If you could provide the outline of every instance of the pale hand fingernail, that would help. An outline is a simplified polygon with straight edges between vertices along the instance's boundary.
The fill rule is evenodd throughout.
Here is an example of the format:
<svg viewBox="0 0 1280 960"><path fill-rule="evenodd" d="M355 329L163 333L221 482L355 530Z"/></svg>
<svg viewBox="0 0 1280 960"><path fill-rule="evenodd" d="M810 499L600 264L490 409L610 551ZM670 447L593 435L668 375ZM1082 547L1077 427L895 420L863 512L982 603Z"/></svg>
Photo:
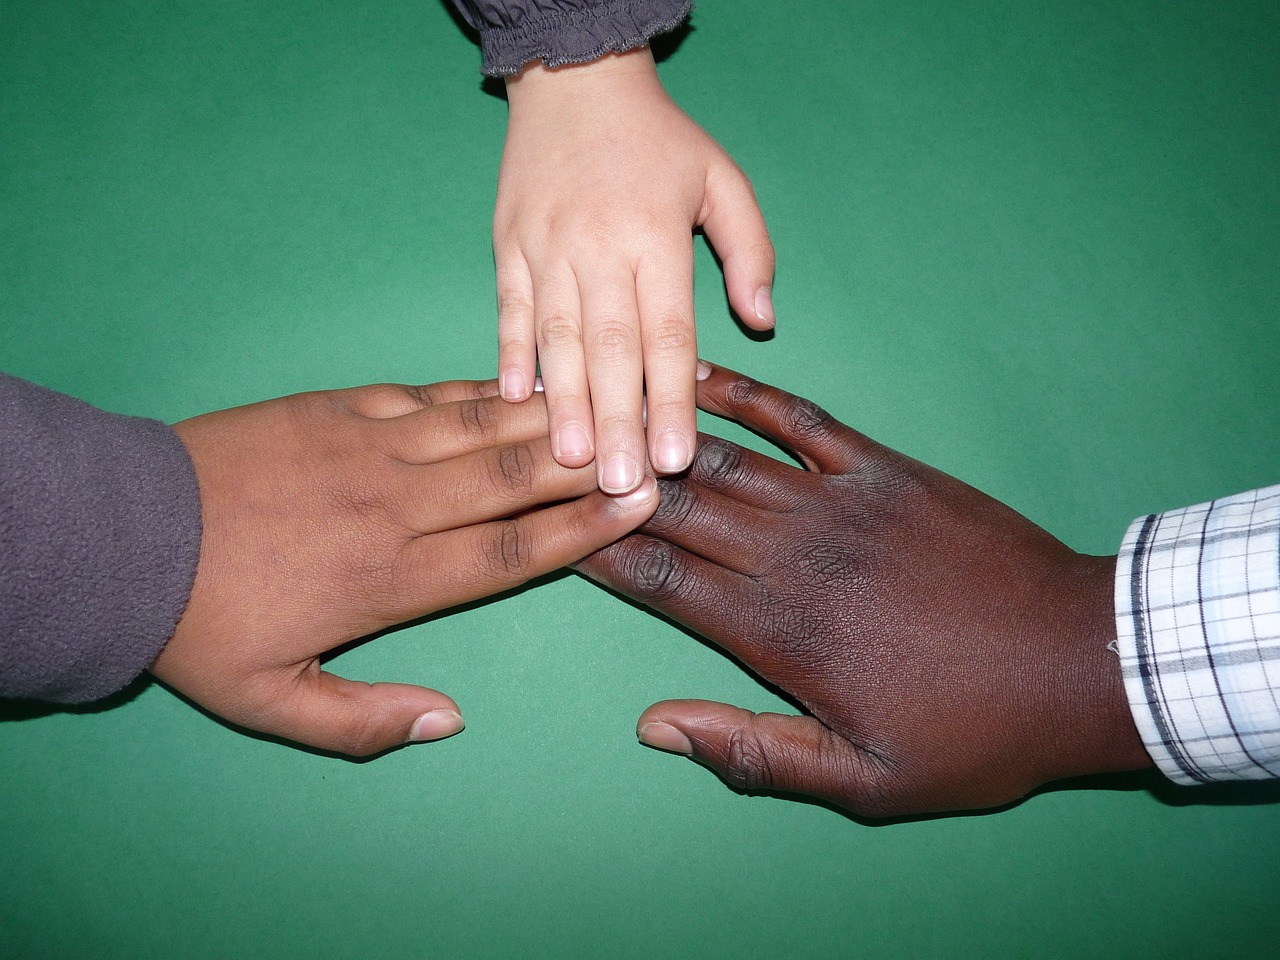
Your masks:
<svg viewBox="0 0 1280 960"><path fill-rule="evenodd" d="M693 747L688 737L676 728L664 722L655 721L643 725L638 732L638 738L640 742L655 748L688 756L693 753Z"/></svg>
<svg viewBox="0 0 1280 960"><path fill-rule="evenodd" d="M690 458L689 447L682 436L675 432L666 434L659 439L656 452L657 468L661 471L667 473L674 473L684 469L688 465Z"/></svg>
<svg viewBox="0 0 1280 960"><path fill-rule="evenodd" d="M455 735L463 729L465 724L461 716L454 711L446 709L436 709L423 714L414 722L409 735L408 742L422 742L438 740Z"/></svg>
<svg viewBox="0 0 1280 960"><path fill-rule="evenodd" d="M502 376L500 388L503 398L509 401L515 401L524 399L527 392L526 378L523 372L519 368L506 371Z"/></svg>
<svg viewBox="0 0 1280 960"><path fill-rule="evenodd" d="M609 459L603 467L600 486L606 493L617 494L623 494L632 491L640 481L640 473L635 463L629 458L623 455L615 455Z"/></svg>
<svg viewBox="0 0 1280 960"><path fill-rule="evenodd" d="M711 365L705 361L699 360L697 364L696 373L696 381L705 381L711 376L713 369Z"/></svg>
<svg viewBox="0 0 1280 960"><path fill-rule="evenodd" d="M534 383L534 393L540 393L545 392L544 382L542 376L536 376Z"/></svg>
<svg viewBox="0 0 1280 960"><path fill-rule="evenodd" d="M763 287L758 290L755 299L755 308L758 319L772 326L776 321L770 287Z"/></svg>
<svg viewBox="0 0 1280 960"><path fill-rule="evenodd" d="M562 428L559 433L559 451L561 456L568 457L579 457L588 456L591 452L591 447L586 431L580 424L572 423Z"/></svg>

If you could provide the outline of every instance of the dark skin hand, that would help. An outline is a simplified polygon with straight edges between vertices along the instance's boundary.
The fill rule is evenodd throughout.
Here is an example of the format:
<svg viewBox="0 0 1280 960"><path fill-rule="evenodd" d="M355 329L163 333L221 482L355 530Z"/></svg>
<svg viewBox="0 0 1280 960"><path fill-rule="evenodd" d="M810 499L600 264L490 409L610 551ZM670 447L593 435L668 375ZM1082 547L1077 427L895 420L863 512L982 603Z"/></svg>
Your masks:
<svg viewBox="0 0 1280 960"><path fill-rule="evenodd" d="M1068 777L1151 766L1130 715L1117 658L1106 647L1114 639L1113 584L1115 558L1080 555L1014 511L954 478L873 442L801 398L705 363L699 371L698 406L747 426L795 454L808 469L793 467L718 438L702 436L693 466L684 479L660 481L661 507L640 530L577 565L583 573L701 633L802 704L808 715L757 714L730 705L700 700L667 700L649 707L637 723L643 743L692 756L737 788L809 795L869 818L990 807L1012 802L1045 783Z"/></svg>

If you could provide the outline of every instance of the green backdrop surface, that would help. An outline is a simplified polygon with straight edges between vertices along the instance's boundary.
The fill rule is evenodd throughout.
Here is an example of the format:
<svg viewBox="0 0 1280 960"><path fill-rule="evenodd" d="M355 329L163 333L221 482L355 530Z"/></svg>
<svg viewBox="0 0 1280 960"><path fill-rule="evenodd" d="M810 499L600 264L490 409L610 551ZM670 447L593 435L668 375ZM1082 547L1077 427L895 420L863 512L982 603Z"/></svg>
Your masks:
<svg viewBox="0 0 1280 960"><path fill-rule="evenodd" d="M816 806L735 793L693 763L637 746L633 721L653 700L706 696L760 709L786 707L726 658L665 623L570 575L394 633L342 655L333 668L357 678L421 681L456 696L469 721L462 736L356 764L241 735L151 684L104 708L76 711L0 706L0 956L17 958L776 957L1275 956L1280 936L1280 793L1263 788L1181 791L1141 777L1047 790L1004 812L870 826ZM1280 10L1274 2L774 2L702 0L684 37L663 47L662 76L673 96L723 143L753 178L779 252L777 337L756 343L730 320L714 258L699 246L696 295L702 355L811 396L853 426L999 496L1082 551L1113 552L1132 517L1280 481ZM320 2L6 2L0 6L0 368L117 411L167 419L310 388L492 376L496 356L490 221L506 105L480 83L477 50L439 0Z"/></svg>

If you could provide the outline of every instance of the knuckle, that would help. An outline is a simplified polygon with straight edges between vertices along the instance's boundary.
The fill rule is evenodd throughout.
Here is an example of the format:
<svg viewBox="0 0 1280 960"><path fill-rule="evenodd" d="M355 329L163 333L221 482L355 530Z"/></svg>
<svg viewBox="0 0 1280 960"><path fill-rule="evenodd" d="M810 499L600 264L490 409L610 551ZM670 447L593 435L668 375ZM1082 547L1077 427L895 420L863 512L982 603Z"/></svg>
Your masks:
<svg viewBox="0 0 1280 960"><path fill-rule="evenodd" d="M694 471L699 478L722 487L732 487L739 483L744 477L746 469L746 460L740 447L713 437L705 440L700 444L694 460Z"/></svg>
<svg viewBox="0 0 1280 960"><path fill-rule="evenodd" d="M533 337L525 334L524 330L503 330L500 335L500 360L504 362L518 362L527 352L536 352L536 343Z"/></svg>
<svg viewBox="0 0 1280 960"><path fill-rule="evenodd" d="M624 580L631 585L637 598L645 602L660 603L670 600L681 592L688 575L671 545L663 542L652 541L625 558Z"/></svg>
<svg viewBox="0 0 1280 960"><path fill-rule="evenodd" d="M894 771L879 758L861 749L856 749L840 774L842 788L836 798L838 802L858 816L873 819L898 815L904 812L903 791L894 781ZM828 730L825 735L833 740L838 739L838 735Z"/></svg>
<svg viewBox="0 0 1280 960"><path fill-rule="evenodd" d="M606 360L612 360L624 357L635 352L636 340L634 328L630 323L624 320L611 319L597 322L593 325L589 338L590 348L595 355Z"/></svg>
<svg viewBox="0 0 1280 960"><path fill-rule="evenodd" d="M660 501L653 520L662 524L664 528L680 528L696 518L699 500L696 494L690 486L682 481L659 480Z"/></svg>
<svg viewBox="0 0 1280 960"><path fill-rule="evenodd" d="M731 201L756 203L755 189L752 181L742 167L726 155L723 159L727 161L717 168L715 182L719 192Z"/></svg>
<svg viewBox="0 0 1280 960"><path fill-rule="evenodd" d="M731 785L739 789L749 791L770 789L774 782L768 754L754 728L754 721L735 728L730 735L727 742L723 778Z"/></svg>
<svg viewBox="0 0 1280 960"><path fill-rule="evenodd" d="M522 320L532 314L534 307L532 300L527 296L511 292L500 292L498 296L498 306L499 316Z"/></svg>
<svg viewBox="0 0 1280 960"><path fill-rule="evenodd" d="M805 542L798 550L788 557L787 569L794 572L794 581L797 586L819 590L846 585L855 578L857 559L849 543L836 539L820 537Z"/></svg>
<svg viewBox="0 0 1280 960"><path fill-rule="evenodd" d="M808 399L797 397L790 397L783 416L784 427L790 436L801 438L815 438L828 432L833 422L832 416L822 408Z"/></svg>
<svg viewBox="0 0 1280 960"><path fill-rule="evenodd" d="M567 317L559 315L553 315L542 322L539 326L538 337L544 348L556 349L581 345L581 333L578 324Z"/></svg>
<svg viewBox="0 0 1280 960"><path fill-rule="evenodd" d="M679 396L656 396L649 387L644 395L644 407L650 431L664 432L668 425L679 426L689 419L691 427L696 427L696 410L691 410L692 403Z"/></svg>
<svg viewBox="0 0 1280 960"><path fill-rule="evenodd" d="M436 401L433 390L430 386L420 385L407 385L404 389L409 398L420 407L425 408L435 405Z"/></svg>
<svg viewBox="0 0 1280 960"><path fill-rule="evenodd" d="M601 439L602 446L606 442L606 438L625 443L629 447L632 442L641 443L640 433L641 427L638 416L632 416L625 413L610 412L599 416L597 420L597 432ZM601 400L597 399L597 412L603 404ZM643 460L643 450L641 446L639 459ZM629 438L624 441L621 438Z"/></svg>
<svg viewBox="0 0 1280 960"><path fill-rule="evenodd" d="M575 246L575 250L581 258L590 259L602 250L608 250L617 246L622 239L624 228L618 217L611 212L600 210L583 217L566 218L562 220L564 231L576 236L579 242Z"/></svg>
<svg viewBox="0 0 1280 960"><path fill-rule="evenodd" d="M490 461L491 477L494 490L501 495L518 497L528 493L532 489L534 466L532 453L527 444L516 444L501 448Z"/></svg>
<svg viewBox="0 0 1280 960"><path fill-rule="evenodd" d="M492 405L479 398L473 398L462 401L457 404L457 409L461 434L467 438L478 442L483 440L496 422L496 413Z"/></svg>
<svg viewBox="0 0 1280 960"><path fill-rule="evenodd" d="M747 407L755 406L762 397L765 391L764 385L748 377L739 377L727 385L725 392L725 401L729 408L735 412Z"/></svg>
<svg viewBox="0 0 1280 960"><path fill-rule="evenodd" d="M649 325L647 332L651 347L656 350L665 353L683 353L692 351L696 345L696 335L693 325L684 317L669 316Z"/></svg>
<svg viewBox="0 0 1280 960"><path fill-rule="evenodd" d="M876 445L872 447L872 455L861 457L850 473L838 478L843 486L857 489L865 501L873 497L882 502L886 501L902 503L928 501L938 493L935 472L904 455Z"/></svg>
<svg viewBox="0 0 1280 960"><path fill-rule="evenodd" d="M380 717L367 708L361 707L340 734L341 751L349 756L364 757L377 753L382 748L384 736Z"/></svg>
<svg viewBox="0 0 1280 960"><path fill-rule="evenodd" d="M775 247L767 235L761 237L748 245L746 251L748 258L761 264L766 264L771 270L776 261L776 254Z"/></svg>
<svg viewBox="0 0 1280 960"><path fill-rule="evenodd" d="M339 391L317 391L288 396L280 401L288 413L290 420L297 424L299 430L314 429L320 425L329 423L346 411ZM331 430L323 430L327 435Z"/></svg>
<svg viewBox="0 0 1280 960"><path fill-rule="evenodd" d="M486 559L490 568L507 578L520 578L529 567L531 559L530 553L531 549L527 535L516 520L509 520L500 524L488 542Z"/></svg>

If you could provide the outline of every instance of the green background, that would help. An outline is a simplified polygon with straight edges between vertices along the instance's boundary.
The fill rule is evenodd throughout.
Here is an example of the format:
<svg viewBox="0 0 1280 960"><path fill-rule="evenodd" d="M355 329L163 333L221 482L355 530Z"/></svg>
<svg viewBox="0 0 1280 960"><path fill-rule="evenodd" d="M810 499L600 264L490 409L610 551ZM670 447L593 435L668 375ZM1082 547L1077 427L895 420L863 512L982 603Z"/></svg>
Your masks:
<svg viewBox="0 0 1280 960"><path fill-rule="evenodd" d="M691 695L777 709L774 697L716 651L572 575L396 633L342 655L334 668L356 678L419 681L455 695L469 720L463 736L355 764L240 735L152 685L105 709L51 711L6 705L0 719L0 957L920 957L1275 956L1280 936L1280 794L1264 787L1180 791L1143 776L1046 791L1004 812L870 826L814 805L736 794L696 764L637 746L633 721L652 700ZM869 434L989 490L1083 551L1113 552L1131 517L1280 481L1280 9L1275 2L778 2L705 0L660 69L669 91L752 176L779 252L776 338L756 343L730 319L714 257L699 245L696 291L702 354L810 396ZM480 85L478 52L439 0L319 2L4 2L0 7L0 368L121 412L171 419L302 389L493 375L496 351L489 227L506 105Z"/></svg>

